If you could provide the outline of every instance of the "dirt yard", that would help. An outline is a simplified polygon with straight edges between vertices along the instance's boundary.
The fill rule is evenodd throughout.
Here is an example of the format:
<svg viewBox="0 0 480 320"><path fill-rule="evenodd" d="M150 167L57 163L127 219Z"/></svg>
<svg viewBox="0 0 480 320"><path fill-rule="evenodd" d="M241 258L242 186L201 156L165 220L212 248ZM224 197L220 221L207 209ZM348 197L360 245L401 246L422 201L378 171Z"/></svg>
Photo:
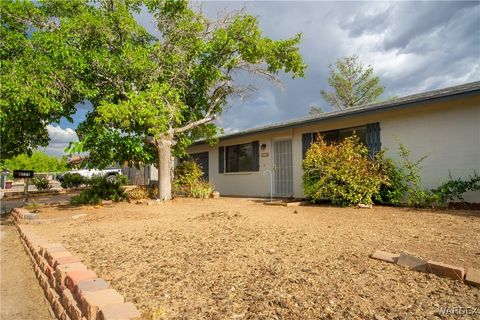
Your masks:
<svg viewBox="0 0 480 320"><path fill-rule="evenodd" d="M371 209L337 208L324 206L281 207L264 205L253 199L220 198L208 200L178 199L166 204L142 205L122 203L103 208L81 207L72 211L67 207L43 207L41 215L47 217L86 213L86 218L44 225L30 226L50 240L62 242L68 249L82 257L83 261L142 311L146 319L383 319L453 319L459 316L441 314L441 307L467 307L480 309L480 289L429 274L410 271L394 265L370 259L369 255L377 249L398 253L406 252L429 259L461 266L480 268L480 213L476 211L433 211L383 207ZM480 317L479 313L467 317Z"/></svg>
<svg viewBox="0 0 480 320"><path fill-rule="evenodd" d="M0 228L0 241L1 245L0 264L0 319L17 320L35 319L38 320L52 320L53 318L51 314L43 292L35 276L31 263L14 226L6 221L2 221Z"/></svg>

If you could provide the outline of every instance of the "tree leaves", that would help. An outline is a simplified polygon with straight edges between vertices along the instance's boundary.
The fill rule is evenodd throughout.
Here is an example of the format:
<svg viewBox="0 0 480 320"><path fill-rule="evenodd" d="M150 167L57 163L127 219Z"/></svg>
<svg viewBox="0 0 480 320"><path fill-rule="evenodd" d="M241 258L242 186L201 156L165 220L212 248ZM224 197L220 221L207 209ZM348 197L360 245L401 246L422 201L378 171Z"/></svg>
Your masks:
<svg viewBox="0 0 480 320"><path fill-rule="evenodd" d="M256 18L242 12L229 14L217 21L211 21L202 14L190 8L188 1L136 0L112 0L93 3L83 0L67 1L45 0L36 6L26 2L6 1L2 3L2 19L8 23L1 25L2 40L7 40L2 47L2 117L2 137L7 137L7 143L2 138L2 157L47 145L49 140L45 130L46 124L59 121L63 117L69 118L75 111L74 104L89 99L94 109L77 131L80 141L72 146L71 152L91 152L90 160L102 164L114 158L121 160L129 159L128 152L132 151L132 159L149 161L155 157L147 141L149 136L156 138L173 134L175 149L178 154L195 139L204 138L212 142L219 130L212 122L222 112L230 96L244 94L249 89L236 84L234 74L244 72L276 81L276 74L280 71L290 72L293 77L302 76L305 68L298 50L300 35L284 40L272 40L263 36ZM144 9L154 16L160 37L149 33L135 19L134 15Z"/></svg>
<svg viewBox="0 0 480 320"><path fill-rule="evenodd" d="M0 104L1 112L0 116L1 154L2 160L25 152L30 153L38 147L47 147L49 139L45 125L57 122L63 117L68 117L75 112L74 104L82 100L85 93L81 91L82 87L69 68L63 68L71 55L58 39L55 32L57 25L48 18L44 11L29 2L19 1L1 1L0 8L2 23L0 27L1 40L0 53L0 79L1 87Z"/></svg>

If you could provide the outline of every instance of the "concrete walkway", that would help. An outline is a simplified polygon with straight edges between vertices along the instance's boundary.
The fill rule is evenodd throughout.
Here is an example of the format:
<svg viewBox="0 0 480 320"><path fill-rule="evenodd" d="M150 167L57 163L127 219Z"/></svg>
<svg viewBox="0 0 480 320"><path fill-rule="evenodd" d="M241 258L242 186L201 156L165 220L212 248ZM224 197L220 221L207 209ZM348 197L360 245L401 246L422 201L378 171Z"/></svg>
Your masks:
<svg viewBox="0 0 480 320"><path fill-rule="evenodd" d="M0 261L0 319L19 320L52 320L53 318L50 313L47 303L44 297L43 292L36 278L30 261L22 245L18 234L15 228L11 222L3 220L0 226L1 258Z"/></svg>
<svg viewBox="0 0 480 320"><path fill-rule="evenodd" d="M35 202L36 203L46 204L63 203L67 203L72 196L76 194L71 193L69 194L64 194L50 195L31 197L30 200L31 203ZM9 214L12 208L18 207L22 207L24 199L0 199L0 214L4 215Z"/></svg>

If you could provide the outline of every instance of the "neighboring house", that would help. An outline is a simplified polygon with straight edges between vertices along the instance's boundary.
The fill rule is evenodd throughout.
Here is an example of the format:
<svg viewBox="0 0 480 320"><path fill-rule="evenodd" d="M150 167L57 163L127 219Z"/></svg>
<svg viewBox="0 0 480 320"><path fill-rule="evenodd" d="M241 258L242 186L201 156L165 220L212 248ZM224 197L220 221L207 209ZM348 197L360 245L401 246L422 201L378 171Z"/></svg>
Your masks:
<svg viewBox="0 0 480 320"><path fill-rule="evenodd" d="M425 155L429 155L423 162L422 177L425 188L434 188L449 178L449 173L453 178L467 177L475 171L480 174L480 81L467 84L418 94L374 104L297 119L255 128L222 136L218 144L213 147L203 142L199 142L188 148L188 153L200 161L206 170L206 177L222 195L266 197L270 195L270 179L267 170L273 171L273 196L304 198L302 182L302 161L306 151L318 132L330 141L337 141L356 132L372 152L387 148L387 156L399 160L398 147L400 141L411 150L411 159L416 160ZM472 202L480 202L480 192L466 194L465 200Z"/></svg>

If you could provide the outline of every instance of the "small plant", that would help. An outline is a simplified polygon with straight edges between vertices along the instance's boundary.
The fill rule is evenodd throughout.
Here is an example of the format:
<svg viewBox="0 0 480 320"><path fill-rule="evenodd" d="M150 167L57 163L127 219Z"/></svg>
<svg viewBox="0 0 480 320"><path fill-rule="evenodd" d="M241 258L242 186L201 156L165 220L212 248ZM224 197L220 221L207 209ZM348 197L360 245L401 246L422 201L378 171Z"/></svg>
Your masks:
<svg viewBox="0 0 480 320"><path fill-rule="evenodd" d="M126 199L127 195L123 186L127 183L128 177L123 175L119 175L113 180L103 176L95 176L87 181L88 187L84 190L78 195L71 198L70 202L72 205L91 204L99 204L103 200L111 200L117 202Z"/></svg>
<svg viewBox="0 0 480 320"><path fill-rule="evenodd" d="M436 199L441 206L445 207L448 203L448 201L452 201L459 200L464 202L463 194L470 191L476 191L480 190L480 176L474 171L473 175L470 175L468 179L464 180L460 178L453 180L450 174L449 176L449 180L441 185L437 188L430 191L436 196Z"/></svg>
<svg viewBox="0 0 480 320"><path fill-rule="evenodd" d="M62 188L77 188L84 184L85 184L86 180L85 178L78 174L74 173L67 173L63 176L63 181L62 179L61 183Z"/></svg>
<svg viewBox="0 0 480 320"><path fill-rule="evenodd" d="M345 206L363 204L372 204L374 197L378 196L381 185L388 181L376 163L369 158L367 147L361 143L357 136L351 136L337 144L328 145L322 138L318 139L309 149L303 162L303 183L305 194L309 197L311 201L316 202L323 200L329 200L334 204Z"/></svg>
<svg viewBox="0 0 480 320"><path fill-rule="evenodd" d="M209 183L205 181L198 181L198 182L194 184L191 188L190 192L191 196L195 198L199 198L203 199L210 198L213 191L214 191L214 187Z"/></svg>
<svg viewBox="0 0 480 320"><path fill-rule="evenodd" d="M51 189L51 185L50 185L48 180L46 177L42 177L38 176L32 179L33 184L34 184L38 191L39 190L47 190Z"/></svg>
<svg viewBox="0 0 480 320"><path fill-rule="evenodd" d="M425 207L430 206L436 202L436 196L430 191L421 187L421 179L420 172L423 167L421 164L428 156L427 154L416 161L410 160L410 150L404 145L400 143L399 146L399 154L402 160L401 164L402 168L404 183L406 187L406 201L408 206L413 207Z"/></svg>
<svg viewBox="0 0 480 320"><path fill-rule="evenodd" d="M35 201L32 201L25 205L25 208L31 212L34 213L38 213L40 210L44 205L39 203Z"/></svg>

